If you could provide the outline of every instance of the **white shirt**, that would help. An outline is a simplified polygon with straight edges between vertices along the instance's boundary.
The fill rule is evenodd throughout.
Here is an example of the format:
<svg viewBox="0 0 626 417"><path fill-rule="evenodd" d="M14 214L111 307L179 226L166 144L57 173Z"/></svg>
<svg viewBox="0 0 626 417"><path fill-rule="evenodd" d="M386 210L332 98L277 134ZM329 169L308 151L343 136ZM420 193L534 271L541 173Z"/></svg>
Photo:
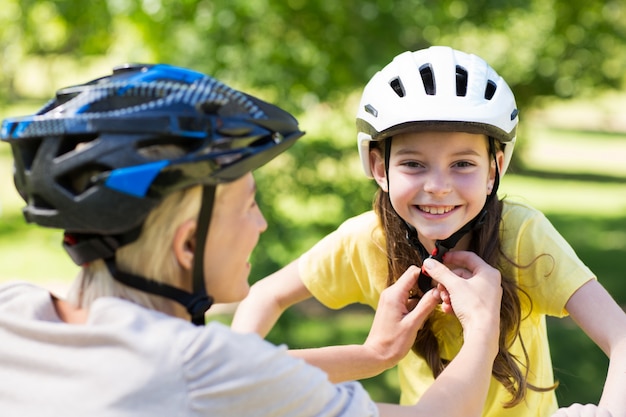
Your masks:
<svg viewBox="0 0 626 417"><path fill-rule="evenodd" d="M58 416L69 417L144 416L377 416L377 409L360 384L353 382L336 385L330 383L324 372L286 354L286 348L273 346L256 335L239 335L220 323L211 323L203 327L115 298L101 298L93 302L86 325L66 324L59 319L47 291L26 283L0 285L0 413L1 417Z"/></svg>

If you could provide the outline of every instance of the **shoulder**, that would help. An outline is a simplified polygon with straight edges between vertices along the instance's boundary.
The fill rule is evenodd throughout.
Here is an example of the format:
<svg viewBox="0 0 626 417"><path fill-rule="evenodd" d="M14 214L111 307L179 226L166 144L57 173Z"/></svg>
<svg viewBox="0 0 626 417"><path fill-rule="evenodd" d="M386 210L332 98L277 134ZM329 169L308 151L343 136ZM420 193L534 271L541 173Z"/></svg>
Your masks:
<svg viewBox="0 0 626 417"><path fill-rule="evenodd" d="M545 218L545 215L539 210L525 203L507 199L503 199L502 218L504 222L514 223L518 223L537 218Z"/></svg>
<svg viewBox="0 0 626 417"><path fill-rule="evenodd" d="M595 276L578 256L571 246L542 212L523 203L505 201L502 214L501 235L501 250L507 262L503 262L500 266L504 274L516 280L533 301L533 312L558 316L562 315L564 306L571 295L582 285Z"/></svg>
<svg viewBox="0 0 626 417"><path fill-rule="evenodd" d="M505 239L519 238L521 236L531 234L531 235L558 234L543 212L525 203L515 201L503 200L501 228L502 238Z"/></svg>
<svg viewBox="0 0 626 417"><path fill-rule="evenodd" d="M211 349L215 353L223 349L227 352L235 353L240 345L257 345L267 343L255 334L244 335L233 332L230 328L218 322L210 322L205 326L197 326L186 320L144 307L133 302L115 297L101 297L94 301L91 307L88 322L94 329L99 327L111 329L115 327L120 335L127 333L142 344L141 340L151 340L147 347L154 346L153 342L157 339L161 339L165 342L162 346L169 345L168 349L178 348L184 355L196 355L192 351L203 352Z"/></svg>
<svg viewBox="0 0 626 417"><path fill-rule="evenodd" d="M309 262L316 264L323 260L339 265L344 265L346 260L356 257L364 256L369 259L377 259L381 254L384 260L386 266L384 232L381 226L378 216L372 211L368 211L345 221L334 231L323 238L318 242L308 251L301 256L301 262Z"/></svg>
<svg viewBox="0 0 626 417"><path fill-rule="evenodd" d="M353 217L345 221L339 226L338 230L342 231L346 233L357 233L370 232L375 229L380 228L380 221L378 217L374 211L371 210Z"/></svg>
<svg viewBox="0 0 626 417"><path fill-rule="evenodd" d="M109 333L114 333L133 342L136 347L152 354L159 350L165 350L170 358L179 357L180 365L198 370L223 364L246 357L245 363L249 366L251 362L266 360L272 356L282 355L287 348L275 346L264 340L256 334L241 334L234 332L227 326L215 321L210 321L204 326L197 326L186 320L174 317L158 311L152 310L122 299L111 297L104 297L96 300L91 307L88 324L94 329L101 328ZM255 353L254 357L247 357L250 351Z"/></svg>
<svg viewBox="0 0 626 417"><path fill-rule="evenodd" d="M377 214L373 211L368 211L351 218L342 223L337 230L333 234L338 237L346 243L354 245L375 243L378 246L384 246L384 232Z"/></svg>
<svg viewBox="0 0 626 417"><path fill-rule="evenodd" d="M47 291L42 288L30 283L22 281L11 281L0 285L0 300L5 301L9 300L15 297L24 296L28 296L39 293Z"/></svg>
<svg viewBox="0 0 626 417"><path fill-rule="evenodd" d="M567 245L563 238L545 215L539 210L521 202L503 200L502 219L500 228L501 236L501 241L507 253L506 248L512 245L516 248L515 251L519 252L520 250L527 251L533 248L538 249L543 247L548 250L552 244L556 244L560 246Z"/></svg>
<svg viewBox="0 0 626 417"><path fill-rule="evenodd" d="M215 376L215 369L219 369L219 373L223 376L227 375L234 380L250 376L251 369L260 376L269 368L274 368L278 373L286 363L291 363L292 359L286 352L286 346L276 346L264 340L255 333L243 334L234 332L228 327L218 322L213 321L204 326L189 325L180 339L180 346L183 351L185 360L185 369L191 370L194 374L205 375L201 380L211 375Z"/></svg>
<svg viewBox="0 0 626 417"><path fill-rule="evenodd" d="M0 285L0 312L23 316L24 317L37 317L46 318L54 314L54 312L49 291L43 288L27 282L16 281Z"/></svg>
<svg viewBox="0 0 626 417"><path fill-rule="evenodd" d="M367 304L373 307L377 305L380 292L386 287L387 271L386 243L383 230L377 215L371 210L346 221L336 230L322 239L298 259L299 277L315 298L330 308L339 308L355 302Z"/></svg>
<svg viewBox="0 0 626 417"><path fill-rule="evenodd" d="M117 345L123 344L131 347L136 356L144 357L152 363L158 363L163 374L178 375L186 381L187 386L207 386L222 378L237 379L249 375L251 370L271 363L278 368L282 358L291 358L285 353L286 347L276 347L255 334L241 334L233 332L230 328L218 322L212 321L203 326L197 326L188 321L146 308L122 299L110 297L98 298L92 305L88 324L94 334L100 334L114 340Z"/></svg>

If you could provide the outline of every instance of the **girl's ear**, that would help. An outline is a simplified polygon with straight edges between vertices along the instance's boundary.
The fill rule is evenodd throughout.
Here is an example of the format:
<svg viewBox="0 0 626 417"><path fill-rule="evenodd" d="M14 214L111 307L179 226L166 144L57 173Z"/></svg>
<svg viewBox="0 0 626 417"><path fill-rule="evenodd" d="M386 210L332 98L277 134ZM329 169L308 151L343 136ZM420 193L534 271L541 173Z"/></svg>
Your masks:
<svg viewBox="0 0 626 417"><path fill-rule="evenodd" d="M496 175L495 164L493 160L490 165L490 170L488 186L488 192L490 193L495 181L495 173ZM502 176L502 170L504 163L504 155L503 151L497 151L496 153L495 162L497 162L499 175Z"/></svg>
<svg viewBox="0 0 626 417"><path fill-rule="evenodd" d="M195 220L190 219L182 223L176 230L172 244L175 257L183 270L190 271L192 270L193 266L194 253L196 245L195 236L196 238L196 228L197 224Z"/></svg>
<svg viewBox="0 0 626 417"><path fill-rule="evenodd" d="M381 150L374 148L370 150L369 155L370 168L373 176L375 180L379 186L384 192L388 192L388 188L387 175L385 167L385 162Z"/></svg>
<svg viewBox="0 0 626 417"><path fill-rule="evenodd" d="M498 169L501 177L503 171L504 161L504 152L502 151L497 151L496 155L496 159L498 164Z"/></svg>

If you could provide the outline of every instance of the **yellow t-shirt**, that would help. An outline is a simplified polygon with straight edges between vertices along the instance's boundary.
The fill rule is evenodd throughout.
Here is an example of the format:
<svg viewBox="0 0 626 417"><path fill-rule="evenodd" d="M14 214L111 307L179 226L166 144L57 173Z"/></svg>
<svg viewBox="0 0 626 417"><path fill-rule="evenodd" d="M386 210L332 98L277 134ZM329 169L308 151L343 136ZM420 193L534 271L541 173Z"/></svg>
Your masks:
<svg viewBox="0 0 626 417"><path fill-rule="evenodd" d="M505 200L500 230L502 250L516 264L525 267L517 268L505 262L502 268L503 275L514 279L532 300L532 311L525 295L521 295L523 319L520 332L530 359L529 383L543 388L553 385L553 374L546 329L545 315L561 317L567 315L565 305L573 293L584 284L595 277L577 256L573 250L542 213L526 205ZM348 220L335 231L319 242L299 259L299 271L303 282L317 300L329 307L337 309L353 303L360 303L376 308L380 294L385 289L388 274L384 234L376 213L370 211ZM483 416L533 416L549 416L558 408L554 391L539 393L529 389L525 401L512 408L505 409L502 405L510 399L510 395L502 385L492 378ZM424 360L411 352L398 364L401 392L401 404L414 404L433 381L432 372ZM442 357L452 359L460 349L462 342L462 329L456 317L435 311L436 318L433 323L433 330L439 341ZM521 360L524 356L518 339L510 351Z"/></svg>

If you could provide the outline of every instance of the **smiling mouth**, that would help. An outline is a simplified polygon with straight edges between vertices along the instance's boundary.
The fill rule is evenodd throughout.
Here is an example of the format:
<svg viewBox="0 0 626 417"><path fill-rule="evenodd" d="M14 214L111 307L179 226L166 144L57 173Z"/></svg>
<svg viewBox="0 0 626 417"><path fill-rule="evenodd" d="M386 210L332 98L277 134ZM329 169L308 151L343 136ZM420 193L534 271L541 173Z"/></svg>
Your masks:
<svg viewBox="0 0 626 417"><path fill-rule="evenodd" d="M420 210L426 213L433 214L443 214L447 213L451 211L456 207L454 206L417 206Z"/></svg>

